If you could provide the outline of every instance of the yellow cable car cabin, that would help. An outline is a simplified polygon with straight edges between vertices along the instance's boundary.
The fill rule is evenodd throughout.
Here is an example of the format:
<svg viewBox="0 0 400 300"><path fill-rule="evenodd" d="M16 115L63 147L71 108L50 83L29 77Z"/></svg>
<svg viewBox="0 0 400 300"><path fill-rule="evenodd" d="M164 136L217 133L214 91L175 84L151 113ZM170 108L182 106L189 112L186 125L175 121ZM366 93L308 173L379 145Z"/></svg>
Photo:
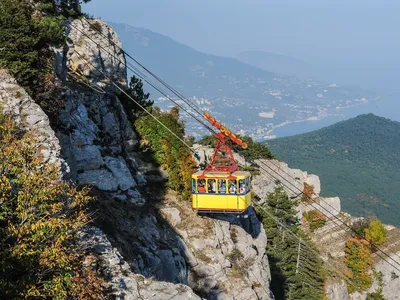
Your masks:
<svg viewBox="0 0 400 300"><path fill-rule="evenodd" d="M203 171L200 171L192 175L192 207L194 211L213 212L233 212L240 213L246 210L251 204L251 176L249 172L243 171L236 171L231 174L216 172L208 172L203 175Z"/></svg>
<svg viewBox="0 0 400 300"><path fill-rule="evenodd" d="M246 150L247 144L241 140L218 122L206 112L203 117L208 120L213 126L220 130L219 134L214 132L216 139L216 144L213 156L208 166L203 170L192 175L192 208L197 212L205 212L224 213L228 212L235 213L241 213L247 210L251 203L251 174L246 171L240 171L234 159L233 153L230 147L232 143L236 143Z"/></svg>

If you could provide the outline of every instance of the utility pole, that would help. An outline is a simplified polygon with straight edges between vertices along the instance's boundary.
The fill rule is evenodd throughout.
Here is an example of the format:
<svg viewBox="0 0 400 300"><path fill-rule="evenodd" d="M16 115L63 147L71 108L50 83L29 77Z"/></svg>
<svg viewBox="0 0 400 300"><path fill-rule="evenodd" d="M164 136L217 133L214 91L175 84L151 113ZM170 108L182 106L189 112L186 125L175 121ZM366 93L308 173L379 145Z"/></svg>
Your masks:
<svg viewBox="0 0 400 300"><path fill-rule="evenodd" d="M298 248L298 254L297 258L296 271L295 273L297 274L298 273L300 258L301 244L301 240L299 237L298 241L299 239Z"/></svg>

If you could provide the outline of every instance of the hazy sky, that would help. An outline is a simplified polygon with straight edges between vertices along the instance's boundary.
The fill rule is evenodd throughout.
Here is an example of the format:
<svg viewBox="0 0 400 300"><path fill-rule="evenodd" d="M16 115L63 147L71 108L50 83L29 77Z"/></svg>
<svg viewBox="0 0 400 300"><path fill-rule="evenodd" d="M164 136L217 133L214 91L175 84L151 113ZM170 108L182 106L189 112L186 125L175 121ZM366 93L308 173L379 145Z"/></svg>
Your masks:
<svg viewBox="0 0 400 300"><path fill-rule="evenodd" d="M400 85L400 0L253 0L94 0L83 7L85 11L103 19L146 28L161 33L204 52L220 55L231 56L246 50L262 50L296 57L326 69L325 75L340 79L345 82L383 88L388 87L394 88Z"/></svg>

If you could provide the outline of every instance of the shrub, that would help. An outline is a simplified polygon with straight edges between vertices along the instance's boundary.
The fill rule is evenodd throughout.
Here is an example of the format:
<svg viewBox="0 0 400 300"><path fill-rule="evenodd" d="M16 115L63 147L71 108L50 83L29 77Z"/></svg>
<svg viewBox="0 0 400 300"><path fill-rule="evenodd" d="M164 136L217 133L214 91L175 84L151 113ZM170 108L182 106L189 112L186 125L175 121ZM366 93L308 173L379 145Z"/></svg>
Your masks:
<svg viewBox="0 0 400 300"><path fill-rule="evenodd" d="M314 190L314 186L309 184L305 182L304 181L303 188L303 194L301 200L302 201L306 203L311 203L313 202L312 198L315 194Z"/></svg>
<svg viewBox="0 0 400 300"><path fill-rule="evenodd" d="M387 235L387 231L379 220L375 220L370 223L368 227L364 229L366 239L376 245L380 245L384 243L386 240Z"/></svg>
<svg viewBox="0 0 400 300"><path fill-rule="evenodd" d="M75 298L102 298L102 280L89 268L82 263L84 253L77 245L77 232L90 220L85 210L86 205L91 199L87 194L87 189L79 190L70 184L60 181L60 169L53 165L43 165L41 159L36 154L35 140L32 133L25 133L19 129L9 116L0 115L0 239L1 243L0 252L0 297L9 299L20 298L47 298L64 299L68 296ZM83 289L89 290L87 297L80 293Z"/></svg>
<svg viewBox="0 0 400 300"><path fill-rule="evenodd" d="M358 235L364 238L365 238L365 229L368 228L368 227L371 222L371 220L367 218L363 218L353 223L351 227L354 232Z"/></svg>
<svg viewBox="0 0 400 300"><path fill-rule="evenodd" d="M367 241L351 237L347 240L345 250L345 262L350 271L345 275L356 284L360 290L365 290L369 288L372 284L372 278L370 274L369 275L369 270L372 264L372 259L371 250ZM349 290L354 292L354 287L351 285L349 285Z"/></svg>
<svg viewBox="0 0 400 300"><path fill-rule="evenodd" d="M90 24L90 29L96 32L100 32L101 34L102 30L102 26L100 22L96 20L92 21L88 24Z"/></svg>
<svg viewBox="0 0 400 300"><path fill-rule="evenodd" d="M315 210L311 210L313 211L306 212L304 215L305 218L309 223L310 228L311 232L325 225L326 223L327 218L324 214L319 211Z"/></svg>

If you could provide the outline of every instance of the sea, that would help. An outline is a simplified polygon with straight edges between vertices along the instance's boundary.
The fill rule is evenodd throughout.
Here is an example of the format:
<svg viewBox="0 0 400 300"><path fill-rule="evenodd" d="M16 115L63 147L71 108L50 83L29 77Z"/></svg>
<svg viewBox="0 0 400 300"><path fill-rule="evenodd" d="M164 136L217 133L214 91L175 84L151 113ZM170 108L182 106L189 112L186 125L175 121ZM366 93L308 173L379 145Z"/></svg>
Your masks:
<svg viewBox="0 0 400 300"><path fill-rule="evenodd" d="M372 113L376 115L400 122L400 91L390 91L380 99L372 101L366 104L341 110L334 115L328 116L320 120L314 121L307 121L296 123L292 123L276 129L271 133L277 137L285 137L305 133L319 129L333 124L342 121L358 116L358 115Z"/></svg>

